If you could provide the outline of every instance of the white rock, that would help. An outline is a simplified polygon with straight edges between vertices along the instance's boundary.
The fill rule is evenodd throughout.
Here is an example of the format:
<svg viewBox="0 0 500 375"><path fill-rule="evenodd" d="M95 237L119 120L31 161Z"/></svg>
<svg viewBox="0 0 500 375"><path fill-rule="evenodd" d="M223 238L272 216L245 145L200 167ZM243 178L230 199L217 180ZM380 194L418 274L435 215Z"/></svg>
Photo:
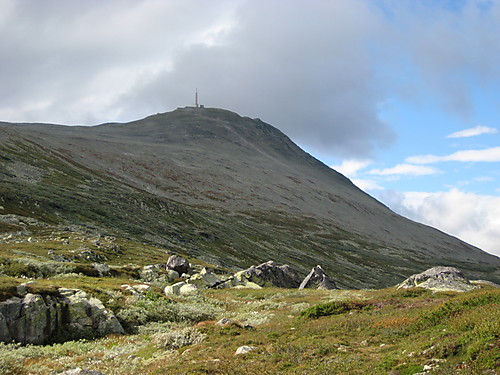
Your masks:
<svg viewBox="0 0 500 375"><path fill-rule="evenodd" d="M164 287L164 293L167 295L180 295L180 290L182 286L186 285L186 283L184 282L179 282L172 285Z"/></svg>
<svg viewBox="0 0 500 375"><path fill-rule="evenodd" d="M184 284L186 285L182 285L179 290L179 294L184 296L189 295L196 295L200 293L200 292L196 286L192 284Z"/></svg>
<svg viewBox="0 0 500 375"><path fill-rule="evenodd" d="M254 346L241 346L236 350L235 355L237 355L246 354L255 349L257 348Z"/></svg>

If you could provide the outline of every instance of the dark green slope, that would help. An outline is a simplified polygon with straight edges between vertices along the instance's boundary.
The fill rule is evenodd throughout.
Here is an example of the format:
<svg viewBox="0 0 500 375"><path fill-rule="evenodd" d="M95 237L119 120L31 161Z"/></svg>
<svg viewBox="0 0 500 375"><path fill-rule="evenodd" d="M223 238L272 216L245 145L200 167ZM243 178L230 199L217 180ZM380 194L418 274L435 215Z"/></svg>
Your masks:
<svg viewBox="0 0 500 375"><path fill-rule="evenodd" d="M186 108L125 124L108 124L92 127L70 127L51 125L1 125L0 156L0 214L15 213L39 218L50 223L87 225L101 230L150 242L228 267L244 267L271 259L281 263L289 263L305 274L312 265L320 264L345 287L379 287L394 284L413 273L435 265L452 265L463 269L469 277L499 281L500 259L433 229L404 219L358 189L347 179L304 152L282 133L268 124L223 110Z"/></svg>

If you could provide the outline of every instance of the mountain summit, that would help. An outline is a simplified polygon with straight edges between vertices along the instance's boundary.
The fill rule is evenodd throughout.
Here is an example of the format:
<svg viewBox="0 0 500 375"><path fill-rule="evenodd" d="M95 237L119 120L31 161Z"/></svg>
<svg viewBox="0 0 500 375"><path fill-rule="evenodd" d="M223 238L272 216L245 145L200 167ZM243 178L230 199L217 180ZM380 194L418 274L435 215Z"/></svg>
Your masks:
<svg viewBox="0 0 500 375"><path fill-rule="evenodd" d="M304 274L318 263L344 287L377 287L395 284L413 273L438 265L459 267L470 277L500 282L500 259L466 243L432 228L401 217L351 183L348 179L303 151L279 130L264 122L221 109L188 107L127 123L112 123L89 127L73 127L43 124L1 124L0 154L3 160L0 168L3 214L20 212L43 221L93 226L153 243L231 268L242 268L271 259L292 265Z"/></svg>

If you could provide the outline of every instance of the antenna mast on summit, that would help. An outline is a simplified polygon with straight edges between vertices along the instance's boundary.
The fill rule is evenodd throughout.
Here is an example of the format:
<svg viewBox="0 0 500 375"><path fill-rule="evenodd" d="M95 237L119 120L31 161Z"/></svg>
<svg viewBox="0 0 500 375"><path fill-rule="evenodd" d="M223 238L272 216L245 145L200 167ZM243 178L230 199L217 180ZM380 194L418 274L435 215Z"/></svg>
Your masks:
<svg viewBox="0 0 500 375"><path fill-rule="evenodd" d="M195 95L195 107L198 108L199 108L198 97L198 92L196 88Z"/></svg>

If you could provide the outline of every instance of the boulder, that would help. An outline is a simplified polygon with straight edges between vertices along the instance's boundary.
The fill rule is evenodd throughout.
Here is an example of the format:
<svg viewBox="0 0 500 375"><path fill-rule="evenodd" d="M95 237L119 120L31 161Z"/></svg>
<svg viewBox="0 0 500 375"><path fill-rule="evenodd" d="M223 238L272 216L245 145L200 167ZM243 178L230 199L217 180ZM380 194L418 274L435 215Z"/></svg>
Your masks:
<svg viewBox="0 0 500 375"><path fill-rule="evenodd" d="M240 286L251 287L255 285L262 287L296 288L300 285L300 279L297 273L287 265L277 266L273 261L269 261L258 266L253 266L245 270L239 272L234 275L233 281L234 286Z"/></svg>
<svg viewBox="0 0 500 375"><path fill-rule="evenodd" d="M317 267L313 267L311 271L302 282L299 287L299 289L309 288L314 289L338 289L334 281L328 276L324 272L324 271L320 265L315 266Z"/></svg>
<svg viewBox="0 0 500 375"><path fill-rule="evenodd" d="M170 295L179 296L196 295L200 293L198 289L195 285L186 283L187 282L178 282L178 283L168 286L167 285L164 289L164 293L168 296Z"/></svg>
<svg viewBox="0 0 500 375"><path fill-rule="evenodd" d="M94 269L98 272L99 277L109 276L111 268L106 264L104 263L93 263L92 265Z"/></svg>
<svg viewBox="0 0 500 375"><path fill-rule="evenodd" d="M199 288L211 288L217 285L221 282L221 278L217 275L211 271L203 268L200 273L196 273L189 278L188 283L195 285Z"/></svg>
<svg viewBox="0 0 500 375"><path fill-rule="evenodd" d="M189 274L190 268L190 266L188 260L177 255L174 255L170 256L167 262L167 269L170 269L175 271L180 275L185 274L183 273Z"/></svg>
<svg viewBox="0 0 500 375"><path fill-rule="evenodd" d="M185 284L180 287L179 292L181 296L195 295L199 295L200 293L200 292L196 286L197 285L189 284Z"/></svg>
<svg viewBox="0 0 500 375"><path fill-rule="evenodd" d="M139 277L142 281L149 282L161 282L165 283L170 282L179 278L179 273L171 269L167 269L165 264L155 264L153 265L148 265L143 267L139 272Z"/></svg>
<svg viewBox="0 0 500 375"><path fill-rule="evenodd" d="M435 291L450 291L463 292L475 289L479 287L472 284L467 280L459 269L452 267L437 266L427 270L421 273L413 275L401 283L397 285L397 289L417 287L428 289Z"/></svg>
<svg viewBox="0 0 500 375"><path fill-rule="evenodd" d="M179 282L172 285L167 286L164 288L164 292L167 296L172 295L180 295L180 288L187 284L184 282Z"/></svg>
<svg viewBox="0 0 500 375"><path fill-rule="evenodd" d="M5 342L15 341L24 344L45 344L54 341L56 337L63 337L69 339L76 339L90 337L101 336L112 333L125 333L113 312L104 307L100 300L93 298L89 298L82 290L60 288L58 294L46 295L27 293L23 298L13 297L0 303L0 341Z"/></svg>
<svg viewBox="0 0 500 375"><path fill-rule="evenodd" d="M248 353L253 350L258 349L254 346L241 346L239 347L238 347L235 353L235 355L247 354Z"/></svg>

